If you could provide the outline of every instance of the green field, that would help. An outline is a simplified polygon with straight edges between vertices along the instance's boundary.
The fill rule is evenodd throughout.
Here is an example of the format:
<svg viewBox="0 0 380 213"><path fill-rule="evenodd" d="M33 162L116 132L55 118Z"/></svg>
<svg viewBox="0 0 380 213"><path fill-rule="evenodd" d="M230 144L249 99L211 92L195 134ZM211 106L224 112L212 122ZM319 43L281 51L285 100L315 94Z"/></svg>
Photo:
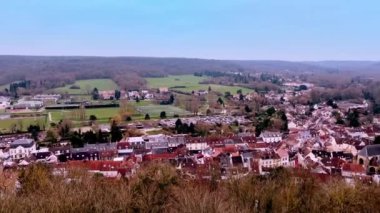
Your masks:
<svg viewBox="0 0 380 213"><path fill-rule="evenodd" d="M170 105L160 105L154 104L149 101L141 101L138 103L131 101L128 104L128 110L131 114L133 120L137 120L144 119L145 114L149 114L151 118L159 118L160 112L165 111L168 116L179 115L181 116L190 114L190 113L180 108ZM106 108L86 109L86 120L88 120L90 115L96 115L98 123L108 123L109 119L119 114L121 108L117 107L112 108ZM50 113L51 118L51 122L55 122L56 123L65 118L69 119L75 122L79 121L78 117L74 112L78 110L49 110L48 113Z"/></svg>
<svg viewBox="0 0 380 213"><path fill-rule="evenodd" d="M104 108L86 109L86 119L90 119L89 118L90 115L94 115L96 116L99 123L106 123L110 121L108 120L118 114L120 108L116 107L114 108ZM76 110L50 110L49 113L50 113L52 122L58 122L63 119L66 118L74 121L78 121L74 112Z"/></svg>
<svg viewBox="0 0 380 213"><path fill-rule="evenodd" d="M192 114L191 113L187 111L177 107L170 105L148 105L146 106L141 106L137 107L137 111L139 111L142 115L149 114L151 118L157 118L159 117L161 112L164 111L165 111L167 116L170 117L174 116L172 115L177 115L181 116L186 115Z"/></svg>
<svg viewBox="0 0 380 213"><path fill-rule="evenodd" d="M187 92L202 90L208 90L209 85L213 91L216 91L221 93L230 92L234 95L240 88L244 94L245 93L252 92L253 90L237 86L228 86L213 84L200 84L201 80L202 81L208 78L206 77L200 77L192 75L171 75L171 76L160 78L146 78L149 88L156 88L165 87L172 88L176 90ZM182 86L186 88L173 88L173 87Z"/></svg>
<svg viewBox="0 0 380 213"><path fill-rule="evenodd" d="M22 128L22 131L27 131L27 129L31 124L35 125L37 124L41 126L42 129L42 126L46 125L46 117L44 116L40 116L38 117L19 118L14 118L10 119L0 120L0 132L4 133L6 132L10 132L11 127L14 125L15 125L20 128L20 124Z"/></svg>
<svg viewBox="0 0 380 213"><path fill-rule="evenodd" d="M73 84L67 85L64 87L62 87L54 89L55 92L62 93L66 93L76 95L84 95L88 94L96 87L99 91L104 90L114 90L119 88L118 86L113 80L109 79L92 79L88 80L79 80L77 81ZM81 88L79 89L70 89L71 85L72 87L74 85L78 86Z"/></svg>

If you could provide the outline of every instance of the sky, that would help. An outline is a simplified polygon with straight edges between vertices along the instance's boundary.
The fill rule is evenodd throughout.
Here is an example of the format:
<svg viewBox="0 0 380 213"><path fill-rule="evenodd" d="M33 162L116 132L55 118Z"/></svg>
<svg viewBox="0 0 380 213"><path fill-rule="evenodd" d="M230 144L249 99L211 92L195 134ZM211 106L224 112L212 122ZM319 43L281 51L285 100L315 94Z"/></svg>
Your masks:
<svg viewBox="0 0 380 213"><path fill-rule="evenodd" d="M289 60L294 61L317 60L380 60L380 0L375 0L0 0L0 55L113 56L139 56L255 60Z"/></svg>

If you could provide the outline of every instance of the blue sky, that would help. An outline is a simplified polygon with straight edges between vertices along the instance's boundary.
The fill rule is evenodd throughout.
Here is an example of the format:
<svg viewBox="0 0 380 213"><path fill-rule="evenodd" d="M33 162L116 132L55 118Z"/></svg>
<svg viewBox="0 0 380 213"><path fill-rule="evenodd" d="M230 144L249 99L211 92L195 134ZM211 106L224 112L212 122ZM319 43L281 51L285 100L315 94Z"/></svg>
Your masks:
<svg viewBox="0 0 380 213"><path fill-rule="evenodd" d="M380 60L380 1L375 0L211 0L0 0L0 55L76 55L99 56L143 56L227 59L254 59L303 60Z"/></svg>

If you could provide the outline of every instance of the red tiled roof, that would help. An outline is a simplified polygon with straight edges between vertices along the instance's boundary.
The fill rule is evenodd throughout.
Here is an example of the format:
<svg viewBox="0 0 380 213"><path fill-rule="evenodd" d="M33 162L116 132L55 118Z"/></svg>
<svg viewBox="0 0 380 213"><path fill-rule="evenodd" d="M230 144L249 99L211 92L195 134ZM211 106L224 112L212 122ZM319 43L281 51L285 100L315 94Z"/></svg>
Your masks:
<svg viewBox="0 0 380 213"><path fill-rule="evenodd" d="M154 160L172 159L173 159L178 155L175 153L164 153L162 154L153 154L145 155L143 158L143 160L149 161Z"/></svg>
<svg viewBox="0 0 380 213"><path fill-rule="evenodd" d="M256 142L256 137L252 136L244 136L241 138L244 143L252 143Z"/></svg>
<svg viewBox="0 0 380 213"><path fill-rule="evenodd" d="M268 143L253 143L249 144L249 147L253 149L258 149L269 148L271 145Z"/></svg>
<svg viewBox="0 0 380 213"><path fill-rule="evenodd" d="M117 143L117 147L118 151L120 149L125 149L129 148L130 144L131 143L125 142L121 142Z"/></svg>
<svg viewBox="0 0 380 213"><path fill-rule="evenodd" d="M347 163L343 165L342 170L345 171L357 173L365 173L365 169L362 165L350 163Z"/></svg>
<svg viewBox="0 0 380 213"><path fill-rule="evenodd" d="M225 146L223 150L225 152L234 153L232 152L237 152L237 150L235 146L233 145L231 146L230 144L229 146Z"/></svg>

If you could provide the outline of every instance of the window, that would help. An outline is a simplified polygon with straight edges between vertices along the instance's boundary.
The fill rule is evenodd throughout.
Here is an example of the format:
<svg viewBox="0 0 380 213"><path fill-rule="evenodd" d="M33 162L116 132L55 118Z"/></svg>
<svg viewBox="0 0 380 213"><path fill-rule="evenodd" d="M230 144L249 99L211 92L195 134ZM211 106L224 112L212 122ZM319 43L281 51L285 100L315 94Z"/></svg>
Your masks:
<svg viewBox="0 0 380 213"><path fill-rule="evenodd" d="M359 164L362 165L364 164L364 161L361 157L359 160Z"/></svg>

